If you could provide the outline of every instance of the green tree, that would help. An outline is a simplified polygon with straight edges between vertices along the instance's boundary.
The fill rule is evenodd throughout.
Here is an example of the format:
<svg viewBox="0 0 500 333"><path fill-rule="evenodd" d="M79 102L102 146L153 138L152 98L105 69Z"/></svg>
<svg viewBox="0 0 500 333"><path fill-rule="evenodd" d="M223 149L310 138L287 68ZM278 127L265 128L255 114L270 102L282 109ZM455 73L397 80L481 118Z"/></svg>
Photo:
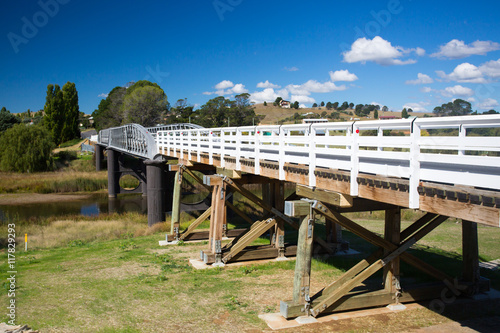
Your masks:
<svg viewBox="0 0 500 333"><path fill-rule="evenodd" d="M375 109L374 114L374 119L379 119L379 116L378 111L379 110Z"/></svg>
<svg viewBox="0 0 500 333"><path fill-rule="evenodd" d="M389 111L389 110L387 106L383 106L382 111L385 112Z"/></svg>
<svg viewBox="0 0 500 333"><path fill-rule="evenodd" d="M344 102L343 103L340 108L340 110L345 110L349 107L349 103L346 101Z"/></svg>
<svg viewBox="0 0 500 333"><path fill-rule="evenodd" d="M194 107L187 104L187 98L177 100L176 104L170 109L168 118L167 123L173 124L174 123L189 123L194 116Z"/></svg>
<svg viewBox="0 0 500 333"><path fill-rule="evenodd" d="M123 124L128 123L136 123L146 127L154 126L159 123L163 115L167 109L167 99L163 90L155 86L147 85L134 88L131 93L127 91L124 97L122 106L124 114ZM131 89L135 86L133 86L128 89Z"/></svg>
<svg viewBox="0 0 500 333"><path fill-rule="evenodd" d="M402 118L407 119L409 116L406 108L403 108L401 115Z"/></svg>
<svg viewBox="0 0 500 333"><path fill-rule="evenodd" d="M0 134L17 124L18 124L22 121L19 118L12 114L4 107L0 110Z"/></svg>
<svg viewBox="0 0 500 333"><path fill-rule="evenodd" d="M339 102L334 102L332 106L333 108L333 109L337 110L339 106Z"/></svg>
<svg viewBox="0 0 500 333"><path fill-rule="evenodd" d="M5 131L0 138L0 170L7 172L31 172L46 171L52 169L53 163L51 153L54 146L51 136L47 129L39 125L29 126L18 124L13 127Z"/></svg>
<svg viewBox="0 0 500 333"><path fill-rule="evenodd" d="M79 122L80 113L79 110L78 98L78 94L75 83L67 82L62 89L63 93L64 121L62 129L61 137L61 141L64 142L80 137Z"/></svg>
<svg viewBox="0 0 500 333"><path fill-rule="evenodd" d="M232 102L228 99L224 98L223 96L219 96L210 100L200 108L197 112L198 113L196 122L200 125L207 128L214 127L221 127L225 125L227 120L226 116L228 112L232 105Z"/></svg>
<svg viewBox="0 0 500 333"><path fill-rule="evenodd" d="M51 134L55 144L58 145L61 143L63 138L62 135L65 120L64 109L64 103L63 92L57 84L53 85L49 83L47 90L46 102L44 107L45 115L44 123Z"/></svg>
<svg viewBox="0 0 500 333"><path fill-rule="evenodd" d="M274 103L272 104L275 106L280 106L280 102L283 100L282 97L277 97Z"/></svg>
<svg viewBox="0 0 500 333"><path fill-rule="evenodd" d="M472 112L471 103L467 101L461 99L457 99L452 102L446 103L434 108L433 113L439 116L458 116L470 114Z"/></svg>
<svg viewBox="0 0 500 333"><path fill-rule="evenodd" d="M124 120L123 109L122 110L123 100L126 92L126 88L122 87L114 87L110 92L107 97L100 102L98 108L92 114L94 121L94 125L97 131L107 128L121 125Z"/></svg>
<svg viewBox="0 0 500 333"><path fill-rule="evenodd" d="M263 106L267 107L267 103L268 102L264 101Z"/></svg>
<svg viewBox="0 0 500 333"><path fill-rule="evenodd" d="M292 106L294 109L299 109L299 105L300 106L298 101L295 101Z"/></svg>
<svg viewBox="0 0 500 333"><path fill-rule="evenodd" d="M331 110L332 108L332 103L331 102L327 102L326 105L327 110Z"/></svg>
<svg viewBox="0 0 500 333"><path fill-rule="evenodd" d="M327 111L323 111L321 114L321 117L324 118L327 116Z"/></svg>
<svg viewBox="0 0 500 333"><path fill-rule="evenodd" d="M313 103L312 107L314 108L318 107L318 104L317 103Z"/></svg>
<svg viewBox="0 0 500 333"><path fill-rule="evenodd" d="M349 109L354 109L354 103L350 102L352 103L349 103Z"/></svg>
<svg viewBox="0 0 500 333"><path fill-rule="evenodd" d="M325 102L323 100L320 104L321 107L324 107L325 106Z"/></svg>
<svg viewBox="0 0 500 333"><path fill-rule="evenodd" d="M363 104L359 104L355 106L355 113L356 115L361 117L362 115L363 117L363 111L362 113L364 105Z"/></svg>

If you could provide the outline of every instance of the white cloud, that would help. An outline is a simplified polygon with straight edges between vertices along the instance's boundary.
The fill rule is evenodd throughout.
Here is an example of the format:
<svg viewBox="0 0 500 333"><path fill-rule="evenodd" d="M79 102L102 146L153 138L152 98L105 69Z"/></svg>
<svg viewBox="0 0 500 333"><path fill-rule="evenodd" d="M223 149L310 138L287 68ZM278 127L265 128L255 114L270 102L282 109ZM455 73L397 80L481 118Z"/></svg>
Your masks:
<svg viewBox="0 0 500 333"><path fill-rule="evenodd" d="M403 60L399 59L405 55L414 52L418 55L423 55L426 51L420 48L412 49L406 49L399 46L393 47L390 42L385 40L378 35L371 40L363 37L356 40L351 46L351 50L344 52L343 51L344 61L350 63L372 61L381 65L403 65L416 63L416 60L412 59Z"/></svg>
<svg viewBox="0 0 500 333"><path fill-rule="evenodd" d="M351 73L347 70L339 70L334 72L332 71L329 72L330 76L332 82L341 81L345 81L350 82L358 80L358 77L354 74Z"/></svg>
<svg viewBox="0 0 500 333"><path fill-rule="evenodd" d="M433 89L429 87L423 87L419 90L424 93L429 93L433 91Z"/></svg>
<svg viewBox="0 0 500 333"><path fill-rule="evenodd" d="M381 109L384 105L377 102L371 102L370 105L376 105L380 106Z"/></svg>
<svg viewBox="0 0 500 333"><path fill-rule="evenodd" d="M241 84L236 84L231 90L230 88L231 93L239 94L248 93L248 91L245 87L245 85Z"/></svg>
<svg viewBox="0 0 500 333"><path fill-rule="evenodd" d="M262 91L258 92L255 92L251 94L250 101L257 103L263 103L264 101L269 102L274 102L278 96L279 97L285 98L284 97L279 95L273 88L267 88Z"/></svg>
<svg viewBox="0 0 500 333"><path fill-rule="evenodd" d="M290 100L292 103L296 101L297 101L300 103L309 103L307 104L315 103L316 101L315 99L309 96L303 95L292 95L290 99Z"/></svg>
<svg viewBox="0 0 500 333"><path fill-rule="evenodd" d="M299 108L304 109L302 108L306 108L308 107L304 104L300 104L299 107Z"/></svg>
<svg viewBox="0 0 500 333"><path fill-rule="evenodd" d="M312 93L328 93L334 91L340 91L348 89L345 85L338 86L334 83L330 81L325 82L321 83L315 80L310 80L305 83L300 85L289 85L285 88L292 94L309 96Z"/></svg>
<svg viewBox="0 0 500 333"><path fill-rule="evenodd" d="M473 95L474 95L474 91L472 89L458 85L454 85L456 86L446 88L440 93L445 97L450 97L454 96L469 97Z"/></svg>
<svg viewBox="0 0 500 333"><path fill-rule="evenodd" d="M213 95L215 94L220 96L236 94L248 93L248 91L243 84L239 83L240 84L235 84L232 82L228 80L223 80L215 86L216 91L214 92L203 92L204 95Z"/></svg>
<svg viewBox="0 0 500 333"><path fill-rule="evenodd" d="M264 81L266 82L261 82L257 84L257 88L270 88L277 89L282 87L274 84L269 82L269 80Z"/></svg>
<svg viewBox="0 0 500 333"><path fill-rule="evenodd" d="M499 106L500 105L497 100L491 98L487 98L477 105L478 107L479 108L485 110L489 110Z"/></svg>
<svg viewBox="0 0 500 333"><path fill-rule="evenodd" d="M421 84L429 84L434 82L434 80L429 76L425 74L419 73L418 73L417 77L419 78L415 80L409 80L404 83L414 85Z"/></svg>
<svg viewBox="0 0 500 333"><path fill-rule="evenodd" d="M471 44L465 44L464 41L454 39L446 44L440 46L440 51L431 55L431 57L445 58L452 59L458 59L467 57L473 55L486 55L488 52L498 50L500 49L500 44L490 41L476 41Z"/></svg>
<svg viewBox="0 0 500 333"><path fill-rule="evenodd" d="M469 83L487 83L483 76L482 72L476 66L469 63L462 63L456 67L452 73L447 74L443 71L436 71L437 75L441 78L447 81L453 81Z"/></svg>
<svg viewBox="0 0 500 333"><path fill-rule="evenodd" d="M107 98L108 96L108 94L102 93L98 95L98 97L103 98Z"/></svg>
<svg viewBox="0 0 500 333"><path fill-rule="evenodd" d="M286 67L284 67L284 70L292 72L300 70L296 67L294 66L290 68Z"/></svg>
<svg viewBox="0 0 500 333"><path fill-rule="evenodd" d="M476 101L477 100L473 97L471 97L466 100L472 103L475 103Z"/></svg>
<svg viewBox="0 0 500 333"><path fill-rule="evenodd" d="M490 61L485 63L480 66L479 65L479 69L483 74L493 78L500 78L500 59L496 60L498 61L492 60Z"/></svg>
<svg viewBox="0 0 500 333"><path fill-rule="evenodd" d="M407 108L407 109L411 108L413 111L414 112L428 112L427 108L425 107L429 105L429 103L427 102L421 102L417 103L408 103L403 106L403 108Z"/></svg>
<svg viewBox="0 0 500 333"><path fill-rule="evenodd" d="M216 85L215 86L216 89L218 90L222 90L230 88L234 86L234 83L228 80L224 80L222 81Z"/></svg>

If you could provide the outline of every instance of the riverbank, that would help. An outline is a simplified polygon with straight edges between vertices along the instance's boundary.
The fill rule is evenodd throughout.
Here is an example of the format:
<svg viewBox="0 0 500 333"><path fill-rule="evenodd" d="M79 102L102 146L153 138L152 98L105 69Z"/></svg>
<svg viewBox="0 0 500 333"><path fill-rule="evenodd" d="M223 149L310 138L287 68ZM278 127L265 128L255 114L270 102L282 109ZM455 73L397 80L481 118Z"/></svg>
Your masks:
<svg viewBox="0 0 500 333"><path fill-rule="evenodd" d="M11 194L0 194L0 205L13 205L36 204L40 203L61 202L66 202L78 200L82 200L90 198L92 194L50 194L28 193L15 193Z"/></svg>
<svg viewBox="0 0 500 333"><path fill-rule="evenodd" d="M64 244L49 245L24 252L21 247L16 256L17 282L18 288L16 292L17 320L43 332L201 332L257 332L268 331L267 325L258 318L259 314L279 311L279 300L291 298L295 260L232 268L195 270L188 265L188 258L199 258L199 251L207 248L206 242L160 247L157 241L164 238L164 232L148 228L144 220L135 220L130 214L102 219L60 222L65 231L74 227L73 239ZM448 305L444 313L439 314L424 308L379 316L341 320L325 324L316 324L294 329L292 332L347 331L398 332L451 322L459 311L464 318L500 315L500 304L489 303L487 311L454 309L452 304ZM410 250L413 254L436 266L456 272L461 268L459 252L461 239L452 237L461 229L460 224L445 222L435 232L424 239L422 245ZM326 260L318 258L313 259L311 293L316 292L375 249L370 245L344 230L344 237L362 254L351 256L336 256ZM151 234L124 232L109 239L81 240L82 235L96 233L88 229L84 232L79 231L94 224L101 226L113 221L127 221ZM500 257L500 250L496 245L500 229L479 226L480 255L485 261ZM0 256L1 265L0 278L6 280L7 252L1 251ZM498 288L499 273L481 269L481 274L491 279L494 287ZM361 221L362 225L376 232L380 229L381 221ZM44 234L51 230L57 239L57 222L52 229L43 229ZM7 293L0 293L1 304L7 303ZM0 312L0 320L5 321L5 315ZM409 268L403 264L402 272ZM118 225L112 224L111 231ZM258 243L267 242L263 238Z"/></svg>

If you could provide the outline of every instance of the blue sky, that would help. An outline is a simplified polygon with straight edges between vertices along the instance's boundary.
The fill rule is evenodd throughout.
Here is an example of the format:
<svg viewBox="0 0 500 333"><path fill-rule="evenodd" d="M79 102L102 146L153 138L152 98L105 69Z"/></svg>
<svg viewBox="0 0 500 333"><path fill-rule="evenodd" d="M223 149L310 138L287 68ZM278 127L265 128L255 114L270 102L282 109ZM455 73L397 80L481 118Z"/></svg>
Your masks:
<svg viewBox="0 0 500 333"><path fill-rule="evenodd" d="M4 2L0 16L0 105L15 113L43 109L47 85L51 83L62 85L68 81L75 82L79 93L81 111L91 113L112 88L143 79L158 83L165 91L171 104L182 98L187 98L189 103L198 106L219 95L230 97L242 92L249 92L255 102L272 101L278 96L310 106L315 102L379 103L397 111L410 106L416 111L431 111L436 106L457 98L470 100L475 110L500 109L500 24L498 18L500 4L495 1L475 1L471 2L408 0L360 1L262 1L258 0L138 1L51 0L31 1Z"/></svg>

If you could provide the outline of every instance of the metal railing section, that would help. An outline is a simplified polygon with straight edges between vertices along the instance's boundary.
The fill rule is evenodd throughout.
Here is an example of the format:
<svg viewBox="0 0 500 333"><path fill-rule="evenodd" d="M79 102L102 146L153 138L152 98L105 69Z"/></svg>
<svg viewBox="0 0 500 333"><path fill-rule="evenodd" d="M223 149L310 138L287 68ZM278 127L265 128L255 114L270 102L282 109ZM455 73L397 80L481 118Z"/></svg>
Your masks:
<svg viewBox="0 0 500 333"><path fill-rule="evenodd" d="M477 187L487 189L500 190L500 130L493 136L476 136L468 130L484 128L500 128L500 115L494 115L454 117L350 122L220 128L205 128L166 130L161 130L156 133L156 145L158 153L178 157L177 149L192 159L192 153L197 152L197 161L200 162L200 154L209 155L209 163L213 165L213 155L219 154L221 166L225 166L224 156L236 159L236 170L241 170L240 158L252 159L255 163L253 174L260 174L260 160L279 162L279 179L285 180L285 163L308 165L309 170L308 177L308 186L316 186L316 167L348 171L351 177L350 195L358 196L358 185L357 178L360 173L407 179L409 180L409 208L419 208L419 198L418 187L421 181L425 181ZM439 135L428 135L435 129L447 130Z"/></svg>

